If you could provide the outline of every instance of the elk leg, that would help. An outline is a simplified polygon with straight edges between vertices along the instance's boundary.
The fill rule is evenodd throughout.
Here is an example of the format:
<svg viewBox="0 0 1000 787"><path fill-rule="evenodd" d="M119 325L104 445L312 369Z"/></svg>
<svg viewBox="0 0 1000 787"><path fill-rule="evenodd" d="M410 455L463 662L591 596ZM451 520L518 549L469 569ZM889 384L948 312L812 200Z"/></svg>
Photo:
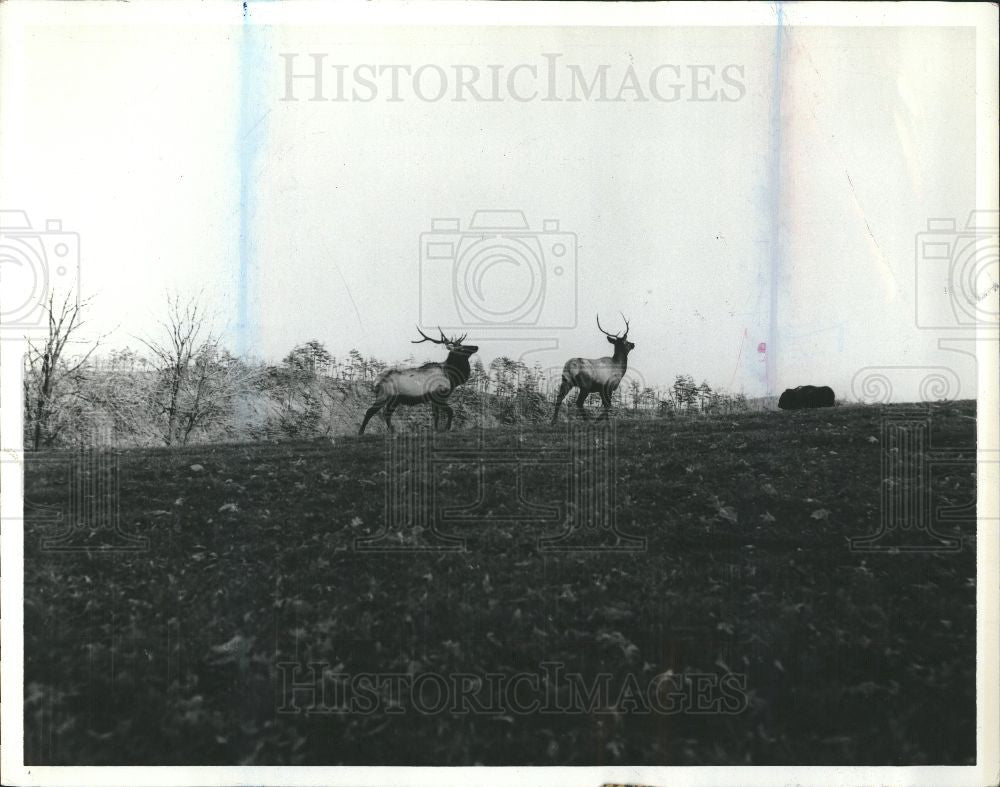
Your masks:
<svg viewBox="0 0 1000 787"><path fill-rule="evenodd" d="M376 402L367 410L359 431L359 435L364 433L369 420L385 405L385 400L376 400Z"/></svg>
<svg viewBox="0 0 1000 787"><path fill-rule="evenodd" d="M390 399L386 404L385 408L383 411L383 416L387 428L390 433L395 431L391 423L391 418L398 405L397 399Z"/></svg>
<svg viewBox="0 0 1000 787"><path fill-rule="evenodd" d="M565 378L563 378L557 396L553 413L552 420L553 425L557 420L558 412L563 400L573 387L571 382Z"/></svg>
<svg viewBox="0 0 1000 787"><path fill-rule="evenodd" d="M582 419L586 420L586 414L584 408L585 402L590 393L581 389L576 400L576 407L578 408L579 414Z"/></svg>
<svg viewBox="0 0 1000 787"><path fill-rule="evenodd" d="M611 392L603 389L600 394L602 400L603 408L602 414L600 415L598 420L606 420L610 414L611 402Z"/></svg>

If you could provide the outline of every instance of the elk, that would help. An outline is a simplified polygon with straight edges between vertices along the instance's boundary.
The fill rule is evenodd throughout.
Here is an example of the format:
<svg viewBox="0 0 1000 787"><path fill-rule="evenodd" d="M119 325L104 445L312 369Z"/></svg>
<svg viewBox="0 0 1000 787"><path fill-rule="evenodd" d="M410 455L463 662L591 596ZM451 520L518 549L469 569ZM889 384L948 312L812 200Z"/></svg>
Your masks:
<svg viewBox="0 0 1000 787"><path fill-rule="evenodd" d="M423 339L410 342L416 344L427 341L445 346L450 351L445 361L427 363L415 368L392 369L385 372L377 379L374 385L376 400L367 410L358 434L363 434L370 419L381 409L388 431L394 432L390 419L399 404L411 406L427 402L431 403L434 429L438 426L439 412L444 411L447 416L446 431L452 427L453 411L446 401L456 387L467 381L471 373L469 357L478 351L478 346L462 344L467 334L450 340L439 327L440 339L429 337L417 328Z"/></svg>
<svg viewBox="0 0 1000 787"><path fill-rule="evenodd" d="M588 396L593 393L600 393L604 409L600 418L607 418L610 410L612 395L619 385L627 369L628 353L635 348L635 344L628 341L629 321L622 315L625 325L624 335L611 334L603 329L597 315L597 327L606 337L608 342L614 345L613 356L594 359L572 358L565 363L562 373L562 378L551 423L556 423L560 405L568 393L575 387L580 389L576 402L580 416L585 418L584 404Z"/></svg>

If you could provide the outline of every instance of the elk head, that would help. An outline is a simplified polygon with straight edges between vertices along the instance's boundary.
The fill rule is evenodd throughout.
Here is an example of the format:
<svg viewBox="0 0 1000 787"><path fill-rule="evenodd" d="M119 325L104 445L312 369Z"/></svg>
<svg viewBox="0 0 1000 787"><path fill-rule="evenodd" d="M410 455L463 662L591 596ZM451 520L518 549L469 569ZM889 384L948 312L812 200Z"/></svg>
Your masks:
<svg viewBox="0 0 1000 787"><path fill-rule="evenodd" d="M604 330L600 324L598 315L597 317L597 325L600 331L605 334L608 342L614 345L616 355L620 354L627 357L628 353L635 348L635 343L628 341L629 321L622 315L625 325L625 331L623 335L612 334Z"/></svg>
<svg viewBox="0 0 1000 787"><path fill-rule="evenodd" d="M418 332L423 338L420 340L411 341L411 343L422 343L427 341L445 346L449 352L468 357L478 352L479 347L474 345L468 345L462 344L468 334L453 338L448 338L438 325L440 339L435 339L425 334L417 327Z"/></svg>

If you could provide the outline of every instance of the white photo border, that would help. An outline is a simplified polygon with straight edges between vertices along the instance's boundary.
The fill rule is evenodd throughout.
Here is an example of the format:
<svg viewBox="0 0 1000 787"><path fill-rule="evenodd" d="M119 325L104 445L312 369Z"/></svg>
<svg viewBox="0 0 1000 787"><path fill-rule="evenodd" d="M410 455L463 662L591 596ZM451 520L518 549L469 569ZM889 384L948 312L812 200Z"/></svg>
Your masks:
<svg viewBox="0 0 1000 787"><path fill-rule="evenodd" d="M997 743L1000 739L998 575L1000 538L988 518L997 516L1000 487L996 463L979 465L977 555L977 765L950 767L509 767L505 768L351 767L25 767L23 763L23 476L21 380L25 343L4 341L0 347L0 440L0 515L4 523L0 541L2 561L2 737L0 743L0 768L3 784L155 785L386 785L506 784L515 781L546 785L571 785L612 783L689 785L862 784L984 785L1000 783ZM101 4L92 0L78 3L21 2L0 4L0 91L16 88L16 73L6 68L16 55L19 36L33 26L152 25L184 23L196 25L499 26L774 26L779 19L788 27L968 26L976 28L977 109L977 209L998 211L997 5L988 3L840 2L789 5L742 2L608 4L580 2L437 2L247 3L246 19L241 3L187 1ZM1000 447L1000 359L996 351L996 326L979 326L978 359L978 439L980 449Z"/></svg>

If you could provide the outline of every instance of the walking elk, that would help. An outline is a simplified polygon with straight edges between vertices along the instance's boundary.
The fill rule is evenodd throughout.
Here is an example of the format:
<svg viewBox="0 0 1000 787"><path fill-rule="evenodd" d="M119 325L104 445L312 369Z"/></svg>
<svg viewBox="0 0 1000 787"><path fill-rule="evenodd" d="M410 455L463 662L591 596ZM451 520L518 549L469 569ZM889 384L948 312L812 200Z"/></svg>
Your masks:
<svg viewBox="0 0 1000 787"><path fill-rule="evenodd" d="M410 343L430 342L443 345L448 349L449 353L444 363L437 362L427 363L415 368L392 369L385 372L377 379L374 385L376 400L367 410L359 431L362 435L370 419L381 409L388 430L392 433L391 416L399 404L411 406L429 402L432 408L433 424L436 430L440 411L444 411L447 416L446 431L452 427L453 411L446 401L456 387L467 381L471 373L469 357L478 351L479 347L462 343L468 334L452 339L447 338L439 326L440 339L431 338L417 328L423 338Z"/></svg>
<svg viewBox="0 0 1000 787"><path fill-rule="evenodd" d="M584 406L587 397L592 393L600 393L604 409L600 418L606 418L610 410L612 395L619 385L627 369L627 359L629 353L636 345L628 340L629 321L622 315L625 325L625 332L621 336L604 331L597 316L597 326L606 337L608 342L614 345L613 356L594 359L572 358L564 365L561 382L551 422L556 422L560 405L568 393L575 387L579 389L576 405L581 417L585 417Z"/></svg>

